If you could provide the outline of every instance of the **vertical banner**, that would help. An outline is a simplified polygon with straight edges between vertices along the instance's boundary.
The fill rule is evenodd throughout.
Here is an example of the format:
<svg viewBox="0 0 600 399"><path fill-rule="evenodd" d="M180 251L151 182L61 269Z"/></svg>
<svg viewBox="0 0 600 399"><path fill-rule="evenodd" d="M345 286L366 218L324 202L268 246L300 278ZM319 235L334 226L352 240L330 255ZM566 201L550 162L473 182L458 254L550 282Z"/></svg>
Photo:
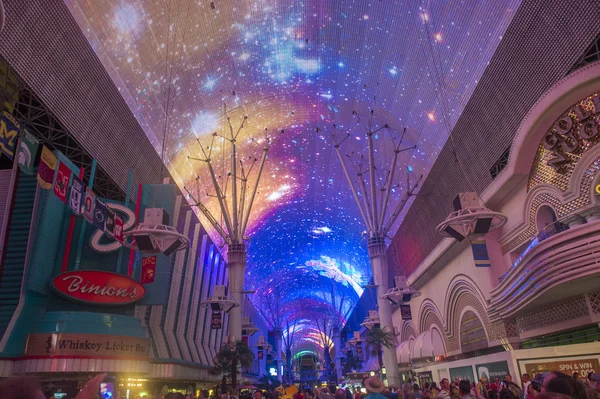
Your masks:
<svg viewBox="0 0 600 399"><path fill-rule="evenodd" d="M122 219L118 216L115 215L114 224L114 233L113 231L114 238L120 242L123 242L123 223Z"/></svg>
<svg viewBox="0 0 600 399"><path fill-rule="evenodd" d="M261 360L264 358L264 352L263 350L259 350L258 353L258 359Z"/></svg>
<svg viewBox="0 0 600 399"><path fill-rule="evenodd" d="M86 186L83 214L86 220L90 223L94 223L94 213L96 200L96 196L90 188Z"/></svg>
<svg viewBox="0 0 600 399"><path fill-rule="evenodd" d="M247 346L248 344L248 335L243 335L242 338L242 342L244 342Z"/></svg>
<svg viewBox="0 0 600 399"><path fill-rule="evenodd" d="M115 214L113 210L108 207L107 208L106 214L105 229L106 233L110 236L114 236L114 224Z"/></svg>
<svg viewBox="0 0 600 399"><path fill-rule="evenodd" d="M34 161L36 157L39 147L39 141L30 133L26 130L24 130L21 136L18 149L17 161L19 166L22 173L29 175L34 175Z"/></svg>
<svg viewBox="0 0 600 399"><path fill-rule="evenodd" d="M219 311L214 311L212 312L211 323L211 329L221 329L222 327L222 313Z"/></svg>
<svg viewBox="0 0 600 399"><path fill-rule="evenodd" d="M485 240L471 241L474 261L476 267L491 267L491 263L489 257Z"/></svg>
<svg viewBox="0 0 600 399"><path fill-rule="evenodd" d="M52 189L52 184L54 176L54 172L56 168L57 160L56 156L45 146L43 146L42 151L41 157L38 169L38 174L37 179L39 184L41 188L48 190Z"/></svg>
<svg viewBox="0 0 600 399"><path fill-rule="evenodd" d="M75 215L81 215L82 211L84 196L85 186L82 180L78 177L74 175L69 196L69 206Z"/></svg>
<svg viewBox="0 0 600 399"><path fill-rule="evenodd" d="M156 265L156 256L151 256L153 257L148 257L142 258L142 272L140 284L146 284L151 283L154 281Z"/></svg>
<svg viewBox="0 0 600 399"><path fill-rule="evenodd" d="M94 213L94 225L103 232L105 229L105 224L106 220L107 208L106 204L105 204L97 198L96 199Z"/></svg>
<svg viewBox="0 0 600 399"><path fill-rule="evenodd" d="M410 305L400 305L402 320L412 320L412 316L411 312Z"/></svg>
<svg viewBox="0 0 600 399"><path fill-rule="evenodd" d="M14 157L14 153L20 128L19 124L9 112L4 111L0 119L0 150L8 157L12 160Z"/></svg>
<svg viewBox="0 0 600 399"><path fill-rule="evenodd" d="M58 170L53 190L55 194L62 202L67 203L67 197L70 178L72 173L70 169L67 165L60 161L58 168Z"/></svg>

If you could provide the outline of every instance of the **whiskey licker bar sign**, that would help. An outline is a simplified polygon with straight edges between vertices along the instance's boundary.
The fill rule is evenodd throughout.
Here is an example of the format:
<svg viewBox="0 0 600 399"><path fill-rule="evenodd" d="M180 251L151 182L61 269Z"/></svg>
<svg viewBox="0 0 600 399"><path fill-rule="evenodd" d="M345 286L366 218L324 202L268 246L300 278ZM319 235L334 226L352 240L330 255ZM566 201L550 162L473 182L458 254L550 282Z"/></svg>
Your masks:
<svg viewBox="0 0 600 399"><path fill-rule="evenodd" d="M64 273L57 276L52 282L52 287L58 294L71 300L88 304L113 306L130 304L137 301L143 297L145 293L145 288L137 282L125 276L119 274L101 271L87 270L78 270Z"/></svg>
<svg viewBox="0 0 600 399"><path fill-rule="evenodd" d="M62 356L87 357L108 357L149 358L149 344L148 339L135 337L87 334L49 333L41 334L32 334L28 336L25 352L25 356L47 357Z"/></svg>

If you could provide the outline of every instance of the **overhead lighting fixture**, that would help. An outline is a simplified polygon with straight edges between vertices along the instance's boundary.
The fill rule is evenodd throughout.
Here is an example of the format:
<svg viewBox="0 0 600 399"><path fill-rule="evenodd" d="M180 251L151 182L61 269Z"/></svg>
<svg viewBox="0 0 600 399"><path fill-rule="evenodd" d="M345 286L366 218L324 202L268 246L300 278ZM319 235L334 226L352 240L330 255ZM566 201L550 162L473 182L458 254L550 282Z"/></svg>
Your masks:
<svg viewBox="0 0 600 399"><path fill-rule="evenodd" d="M396 276L394 279L395 283L395 287L389 289L382 297L390 300L393 304L401 303L405 303L409 302L412 298L420 296L422 293L411 288L406 280L406 276Z"/></svg>
<svg viewBox="0 0 600 399"><path fill-rule="evenodd" d="M214 311L222 311L229 312L240 304L232 297L228 296L226 291L226 286L220 285L214 286L213 297L208 297L206 301L201 302L201 306L210 307Z"/></svg>

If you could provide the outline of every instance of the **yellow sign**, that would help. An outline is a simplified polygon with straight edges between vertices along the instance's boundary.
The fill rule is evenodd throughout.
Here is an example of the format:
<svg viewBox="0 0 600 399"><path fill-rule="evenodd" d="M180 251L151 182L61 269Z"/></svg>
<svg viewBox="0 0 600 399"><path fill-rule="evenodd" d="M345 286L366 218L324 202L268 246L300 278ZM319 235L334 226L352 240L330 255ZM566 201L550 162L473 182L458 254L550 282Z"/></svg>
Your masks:
<svg viewBox="0 0 600 399"><path fill-rule="evenodd" d="M595 190L596 194L600 194L600 184L599 184L595 186Z"/></svg>

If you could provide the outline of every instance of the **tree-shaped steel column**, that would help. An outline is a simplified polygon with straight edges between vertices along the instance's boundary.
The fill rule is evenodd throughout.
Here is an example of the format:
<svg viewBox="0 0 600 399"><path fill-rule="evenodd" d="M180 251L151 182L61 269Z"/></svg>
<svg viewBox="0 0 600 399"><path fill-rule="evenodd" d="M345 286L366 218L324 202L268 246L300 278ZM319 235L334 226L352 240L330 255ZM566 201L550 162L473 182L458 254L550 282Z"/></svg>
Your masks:
<svg viewBox="0 0 600 399"><path fill-rule="evenodd" d="M237 130L235 130L227 113L227 109L225 105L225 113L226 125L224 130L229 132L228 136L213 133L211 143L206 148L198 141L202 158L187 157L191 159L206 163L215 191L224 224L220 223L202 202L199 198L194 198L189 190L185 188L195 204L228 246L229 293L241 305L246 264L245 234L260 180L269 149L283 132L282 129L273 139L268 135L266 128L263 144L262 153L256 178L247 201L248 178L258 159L254 157L247 172L242 161L238 160L236 144L239 135L248 117L244 116ZM231 169L228 173L223 188L217 179L211 159L214 143L216 137L220 137L231 144ZM230 342L235 342L242 339L242 306L236 306L229 312L229 329L228 334ZM229 203L227 196L227 183L231 176L231 197ZM238 196L238 184L241 191Z"/></svg>
<svg viewBox="0 0 600 399"><path fill-rule="evenodd" d="M361 156L356 172L357 178L356 182L352 179L345 159L342 154L340 146L350 137L350 132L341 136L338 132L336 125L333 125L332 143L340 162L368 233L368 251L375 284L377 288L377 302L382 327L387 327L389 331L394 331L392 320L391 303L382 296L388 291L388 263L385 239L409 199L416 194L414 192L420 182L421 177L412 186L408 178L406 191L390 216L386 218L388 205L393 185L395 171L400 153L415 148L416 146L401 148L406 130L404 129L399 141L391 134L390 127L386 124L378 128L373 128L374 109L369 111L369 120L366 125L355 110L351 113L357 118L357 123L365 129L367 138L368 162ZM376 168L374 142L374 135L384 129L389 132L393 145L393 159L383 182L376 180ZM388 384L394 384L400 387L400 381L395 350L388 348L384 348L384 361L387 372ZM367 188L364 176L368 173L369 181L369 191ZM377 192L378 185L381 195L378 203ZM356 183L360 184L357 191ZM363 168L366 163L367 167Z"/></svg>

